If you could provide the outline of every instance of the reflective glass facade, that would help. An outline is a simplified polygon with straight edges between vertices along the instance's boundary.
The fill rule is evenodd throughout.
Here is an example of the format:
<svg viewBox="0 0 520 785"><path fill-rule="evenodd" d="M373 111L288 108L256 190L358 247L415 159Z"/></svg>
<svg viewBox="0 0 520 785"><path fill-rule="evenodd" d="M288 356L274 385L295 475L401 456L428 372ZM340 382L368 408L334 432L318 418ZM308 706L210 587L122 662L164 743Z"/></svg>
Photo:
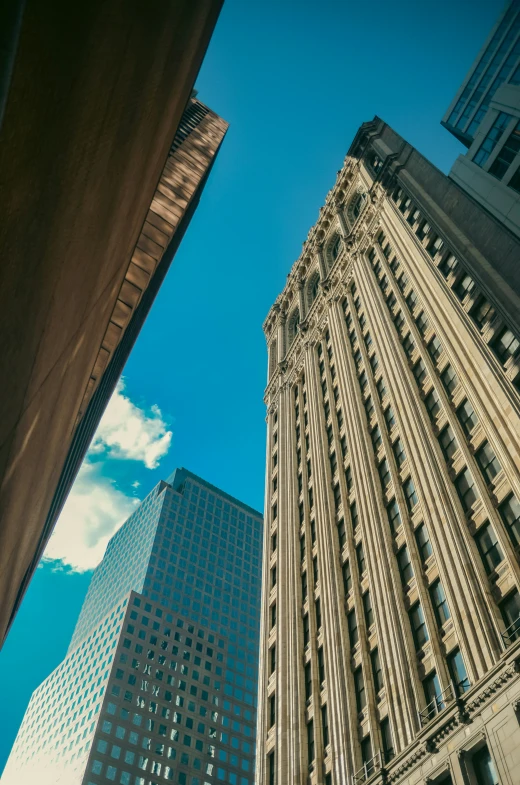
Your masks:
<svg viewBox="0 0 520 785"><path fill-rule="evenodd" d="M183 469L178 469L167 482L159 483L111 540L104 558L94 574L65 660L33 694L2 779L6 784L28 782L97 785L113 781L125 785L158 785L167 781L183 785L211 785L216 781L244 785L253 784L257 686L262 520L260 514Z"/></svg>
<svg viewBox="0 0 520 785"><path fill-rule="evenodd" d="M498 88L505 84L520 85L520 2L513 0L507 6L495 26L443 119L443 125L461 141L469 147L473 141Z"/></svg>

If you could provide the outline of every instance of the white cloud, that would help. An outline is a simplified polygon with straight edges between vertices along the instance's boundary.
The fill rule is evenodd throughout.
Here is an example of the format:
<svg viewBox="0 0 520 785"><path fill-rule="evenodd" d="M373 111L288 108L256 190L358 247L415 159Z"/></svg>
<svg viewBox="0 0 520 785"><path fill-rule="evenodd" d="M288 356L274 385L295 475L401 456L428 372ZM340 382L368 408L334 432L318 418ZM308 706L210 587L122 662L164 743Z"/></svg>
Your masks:
<svg viewBox="0 0 520 785"><path fill-rule="evenodd" d="M157 468L160 460L168 451L171 445L172 431L167 429L167 425L159 408L155 405L151 407L149 414L135 405L124 393L124 383L122 379L118 384L101 420L91 448L91 452L101 452L107 450L108 457L141 461L149 469Z"/></svg>
<svg viewBox="0 0 520 785"><path fill-rule="evenodd" d="M140 501L134 495L130 496L118 489L108 476L111 459L140 461L149 469L155 469L170 447L172 435L158 407L153 405L148 413L136 406L124 393L124 382L120 380L101 420L90 449L81 468L49 541L43 557L44 561L53 561L55 569L70 569L80 572L95 568L102 558L109 540L125 521ZM136 490L140 484L136 479L130 486ZM95 455L100 457L93 461Z"/></svg>
<svg viewBox="0 0 520 785"><path fill-rule="evenodd" d="M67 566L80 573L96 567L103 557L109 539L120 527L139 503L137 498L128 496L114 486L112 482L100 474L101 464L91 464L87 457L81 468L44 553L44 560L56 560L58 568Z"/></svg>

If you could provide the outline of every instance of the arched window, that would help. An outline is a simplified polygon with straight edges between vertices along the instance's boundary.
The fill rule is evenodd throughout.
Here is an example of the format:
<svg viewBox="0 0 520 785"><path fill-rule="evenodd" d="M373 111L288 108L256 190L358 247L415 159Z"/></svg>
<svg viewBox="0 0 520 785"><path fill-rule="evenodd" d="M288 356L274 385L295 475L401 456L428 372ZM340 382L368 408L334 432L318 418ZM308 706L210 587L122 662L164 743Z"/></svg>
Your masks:
<svg viewBox="0 0 520 785"><path fill-rule="evenodd" d="M342 242L341 238L338 234L334 239L331 245L331 256L333 261L335 261L339 255L342 247Z"/></svg>
<svg viewBox="0 0 520 785"><path fill-rule="evenodd" d="M353 225L363 210L365 205L366 199L366 194L361 192L357 192L350 201L348 207L347 212L347 216L349 221L351 225Z"/></svg>
<svg viewBox="0 0 520 785"><path fill-rule="evenodd" d="M295 309L291 315L288 321L288 345L290 346L296 336L298 330L298 326L300 322L300 314L298 309Z"/></svg>
<svg viewBox="0 0 520 785"><path fill-rule="evenodd" d="M307 300L308 308L310 308L312 304L318 295L319 291L319 285L320 279L319 272L315 271L309 280L307 288Z"/></svg>

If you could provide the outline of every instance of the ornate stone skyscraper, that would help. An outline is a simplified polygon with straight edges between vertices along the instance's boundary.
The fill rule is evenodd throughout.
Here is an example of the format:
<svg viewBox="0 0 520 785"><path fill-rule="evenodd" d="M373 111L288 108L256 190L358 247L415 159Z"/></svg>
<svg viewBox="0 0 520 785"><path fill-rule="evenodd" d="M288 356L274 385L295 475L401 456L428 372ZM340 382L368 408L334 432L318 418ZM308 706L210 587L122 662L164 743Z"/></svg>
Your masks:
<svg viewBox="0 0 520 785"><path fill-rule="evenodd" d="M317 221L264 324L269 354L265 551L256 785L360 785L364 782L443 785L514 785L520 777L520 569L520 247L518 239L377 117L360 128Z"/></svg>

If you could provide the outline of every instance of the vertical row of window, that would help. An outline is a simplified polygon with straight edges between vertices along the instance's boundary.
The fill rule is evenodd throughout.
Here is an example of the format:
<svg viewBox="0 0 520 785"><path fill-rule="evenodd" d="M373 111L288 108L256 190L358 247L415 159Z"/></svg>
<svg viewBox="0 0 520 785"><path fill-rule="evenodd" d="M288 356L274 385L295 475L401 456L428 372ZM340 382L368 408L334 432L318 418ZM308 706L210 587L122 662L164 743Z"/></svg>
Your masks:
<svg viewBox="0 0 520 785"><path fill-rule="evenodd" d="M387 512L390 528L394 536L401 527L402 521L398 503L394 493L389 490L393 485L391 462L384 449L384 442L379 422L373 422L372 417L374 409L371 405L368 425L384 499L387 504ZM397 432L395 417L391 404L387 405L385 379L376 372L374 382L380 399L382 418L386 425L388 438L398 472L403 469L406 458L405 448L401 437ZM421 650L429 638L422 606L420 600L412 606L409 612L412 635L416 649ZM450 613L441 582L438 578L429 586L429 595L436 620L440 628L449 619ZM399 549L396 556L403 590L407 591L414 575L408 544L405 542ZM359 343L353 327L349 335L361 390L364 398L368 384L362 358L357 360L359 349ZM429 559L432 553L431 546L425 524L421 522L414 531L417 548L421 561ZM359 295L354 298L354 307L357 312L359 324L370 362L373 344L366 326L366 316L362 311ZM414 514L418 503L418 498L412 478L408 476L402 483L403 494L410 514ZM440 684L435 671L430 673L424 683L426 700L429 704L429 684ZM349 614L348 624L351 641L357 641L357 627L353 613ZM360 680L356 684L356 694L359 695ZM347 320L347 328L353 325L352 318ZM361 702L365 693L361 693ZM381 274L381 263L378 268Z"/></svg>
<svg viewBox="0 0 520 785"><path fill-rule="evenodd" d="M494 451L487 439L477 434L478 418L469 400L460 393L458 376L445 357L441 341L433 332L428 315L422 310L416 297L410 298L413 293L410 289L406 301L412 299L414 304L410 312L444 390L450 401L454 399L458 402L455 412L456 420L468 442L474 441L474 459L486 486L492 491L502 470ZM441 403L439 395L426 367L425 358L420 356L418 351L407 351L406 340L414 342L408 320L401 311L374 249L368 255L395 325L397 315L402 315L397 329L416 381L421 391L431 382L433 386L423 400L433 425L441 420L441 429L438 433L439 446L450 469L455 458L459 467L462 457L452 423L449 422L448 411ZM475 537L476 544L487 574L496 576L495 569L504 560L504 554L489 519L480 524ZM455 488L464 512L470 516L480 494L469 464L471 460L467 449L462 452L466 458L466 465L459 469L454 479ZM520 505L514 493L508 493L497 510L515 550L520 547ZM405 274L381 232L378 240L389 263L389 269L398 282ZM515 636L520 633L520 620L511 622L509 617L502 613L506 627L513 626L509 634ZM511 604L506 597L507 605Z"/></svg>
<svg viewBox="0 0 520 785"><path fill-rule="evenodd" d="M520 392L520 339L498 314L491 302L461 262L447 246L445 242L429 223L402 188L397 186L391 197L414 232L420 243L460 302L462 307L480 332L483 341L489 348L502 366L516 391ZM391 247L382 231L377 239L384 255L388 259L391 253ZM520 132L518 138L520 142Z"/></svg>
<svg viewBox="0 0 520 785"><path fill-rule="evenodd" d="M375 629L375 617L370 588L356 594L352 605L353 584L352 559L357 567L357 580L360 587L366 575L367 566L364 546L359 529L359 521L357 505L354 499L349 506L351 527L352 545L344 559L343 545L346 540L344 517L339 518L338 532L344 589L348 604L353 606L347 612L347 627L350 645L355 654L360 644L358 613L362 614L370 641L368 654L371 667L371 676L375 695L380 697L385 686L377 641L374 637ZM362 336L372 376L378 375L379 363L371 333L367 328L367 321L355 283L351 290L353 301L352 311L347 298L343 303L345 322L369 425L376 410L370 391L368 374L366 370L358 334ZM381 762L378 755L374 755L373 740L370 733L360 739L360 750L365 776L370 776ZM353 678L357 714L364 712L367 700L366 693L366 675L361 663L354 671ZM384 717L379 726L379 744L385 761L389 761L395 754L389 717ZM383 442L379 427L375 426L370 432L376 453ZM379 465L380 476L386 486L388 467L384 458ZM378 395L383 399L386 393L382 379L377 387ZM394 422L393 411L387 413L390 428ZM348 491L351 486L351 476L346 478ZM354 310L357 315L358 328L354 324Z"/></svg>

